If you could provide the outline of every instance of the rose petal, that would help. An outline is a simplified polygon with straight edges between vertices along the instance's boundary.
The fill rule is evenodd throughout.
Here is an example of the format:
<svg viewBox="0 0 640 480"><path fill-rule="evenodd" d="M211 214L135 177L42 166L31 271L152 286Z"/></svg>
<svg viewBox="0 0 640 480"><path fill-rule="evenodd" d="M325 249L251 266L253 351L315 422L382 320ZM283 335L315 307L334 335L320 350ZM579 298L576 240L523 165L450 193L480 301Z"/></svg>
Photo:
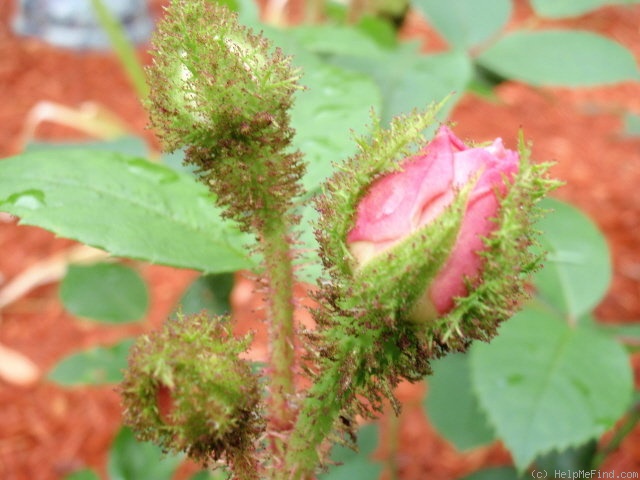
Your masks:
<svg viewBox="0 0 640 480"><path fill-rule="evenodd" d="M425 205L429 205L450 190L453 172L453 147L451 138L447 131L441 129L434 139L423 151L422 155L410 158L403 162L401 171L388 174L374 182L358 207L356 217L356 224L347 237L348 242L364 241L377 242L398 241L411 233L418 227L423 225L422 220L425 216ZM446 207L435 201L434 210L429 213L430 219L436 216Z"/></svg>

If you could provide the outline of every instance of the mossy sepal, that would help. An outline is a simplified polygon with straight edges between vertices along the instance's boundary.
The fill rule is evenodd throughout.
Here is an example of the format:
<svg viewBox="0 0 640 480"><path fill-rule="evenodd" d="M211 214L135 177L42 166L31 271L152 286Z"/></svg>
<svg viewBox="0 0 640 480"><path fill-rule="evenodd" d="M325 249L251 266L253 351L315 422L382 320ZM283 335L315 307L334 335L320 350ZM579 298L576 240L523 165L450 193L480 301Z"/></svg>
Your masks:
<svg viewBox="0 0 640 480"><path fill-rule="evenodd" d="M256 439L264 429L261 411L261 391L258 378L248 361L238 358L248 348L249 338L237 339L232 335L228 318L222 317L211 318L202 313L194 316L181 316L167 321L161 331L141 336L132 348L129 359L129 365L120 388L124 406L124 422L132 428L140 439L152 441L167 451L183 452L204 464L209 464L221 458L225 459L235 471L241 472L244 478L258 478L256 466L247 460L254 452Z"/></svg>
<svg viewBox="0 0 640 480"><path fill-rule="evenodd" d="M238 23L237 14L220 4L206 0L173 0L167 8L166 13L153 38L153 63L147 69L148 80L152 87L149 105L152 124L157 130L165 148L171 150L192 145L208 147L238 135L257 137L280 136L280 130L288 127L288 109L292 101L292 96L300 87L296 84L301 74L278 49L273 48L268 40Z"/></svg>
<svg viewBox="0 0 640 480"><path fill-rule="evenodd" d="M185 149L185 163L195 167L198 179L217 195L217 202L225 208L224 215L237 221L243 230L258 234L291 209L293 199L303 191L299 181L305 171L300 155L290 146L293 135L289 113L295 92L301 88L298 83L301 73L283 53L266 39L238 23L237 15L224 6L208 0L172 0L153 40L153 64L146 70L152 92L147 103L152 126L157 133L165 150Z"/></svg>
<svg viewBox="0 0 640 480"><path fill-rule="evenodd" d="M401 161L417 153L426 144L423 131L435 123L437 113L448 100L446 97L442 102L432 104L425 112L416 110L405 116L394 117L388 128L383 128L378 118L372 113L372 135L356 139L360 152L337 166L336 172L323 186L324 193L316 199L316 209L321 213L316 229L316 235L320 248L320 255L326 271L335 281L342 282L351 280L358 265L350 252L346 242L347 235L353 226L353 221L359 203L365 195L370 185L381 176L399 170Z"/></svg>
<svg viewBox="0 0 640 480"><path fill-rule="evenodd" d="M394 173L406 158L414 158L415 152L408 151L411 145L423 148L426 143L420 132L428 126L439 106L435 105L425 112L395 119L386 131L376 125L371 141L360 140L361 153L347 161L329 181L317 204L321 215L317 235L324 264L332 280L324 285L325 299L344 317L352 317L354 323L372 324L373 317L388 324L398 321L411 321L423 325L427 337L441 346L456 350L465 349L472 338L489 339L494 334L498 324L513 314L526 295L526 282L536 261L529 249L536 236L532 223L537 216L536 203L559 184L545 176L550 164L533 165L529 160L529 152L521 135L518 153L502 150L518 166L501 179L493 178L496 216L490 220L496 225L483 241L486 247L475 253L483 258L478 275L464 280L467 294L455 299L450 311L437 310L431 302L429 286L451 256L461 225L473 222L467 201L472 194L477 196L475 186L481 173L453 191L453 202L434 219L416 232L408 231L405 238L375 254L352 254L357 243L348 244L348 234L354 226L359 205L370 187L382 177L397 178L401 187L404 183ZM393 191L386 182L384 192L389 196ZM484 152L488 152L492 145L486 145ZM374 205L386 205L376 200Z"/></svg>
<svg viewBox="0 0 640 480"><path fill-rule="evenodd" d="M437 316L428 326L428 334L442 344L453 350L465 350L472 340L488 341L496 335L499 325L513 315L530 296L531 290L529 283L532 274L541 267L543 256L534 248L538 243L539 232L534 225L545 213L537 203L552 191L561 186L562 182L548 177L548 171L553 163L533 163L530 159L530 150L521 131L518 144L519 169L512 181L506 194L501 197L497 216L493 220L498 226L488 237L484 238L485 249L479 253L484 262L481 277L473 281L467 280L467 295L455 298L454 307L448 314Z"/></svg>

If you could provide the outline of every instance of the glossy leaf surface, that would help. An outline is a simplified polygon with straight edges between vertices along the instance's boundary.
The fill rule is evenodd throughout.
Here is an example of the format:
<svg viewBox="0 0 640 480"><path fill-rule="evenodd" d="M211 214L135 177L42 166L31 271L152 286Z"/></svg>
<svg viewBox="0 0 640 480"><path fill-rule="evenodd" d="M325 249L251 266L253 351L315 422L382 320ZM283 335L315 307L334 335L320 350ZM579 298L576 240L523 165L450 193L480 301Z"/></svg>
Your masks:
<svg viewBox="0 0 640 480"><path fill-rule="evenodd" d="M21 218L21 223L38 226L58 234L107 251L114 255L145 260L156 263L211 272L232 271L253 266L242 246L248 239L233 224L222 219L207 189L190 177L144 159L124 156L113 152L61 149L54 152L36 152L23 154L0 162L0 211L8 212Z"/></svg>

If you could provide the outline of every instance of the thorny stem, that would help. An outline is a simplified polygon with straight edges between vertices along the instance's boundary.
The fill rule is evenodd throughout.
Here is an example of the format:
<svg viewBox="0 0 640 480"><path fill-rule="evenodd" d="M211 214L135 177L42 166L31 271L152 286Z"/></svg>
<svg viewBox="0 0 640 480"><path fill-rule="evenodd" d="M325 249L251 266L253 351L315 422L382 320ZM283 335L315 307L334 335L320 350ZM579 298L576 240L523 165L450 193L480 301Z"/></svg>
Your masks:
<svg viewBox="0 0 640 480"><path fill-rule="evenodd" d="M354 360L360 356L356 353L357 347L351 342L344 342L335 362L321 375L310 389L299 413L294 429L290 438L285 461L286 471L291 472L286 478L292 480L311 480L314 476L314 471L321 458L321 444L333 428L334 423L343 407L351 401L351 397L356 379L357 365Z"/></svg>
<svg viewBox="0 0 640 480"><path fill-rule="evenodd" d="M235 472L242 472L243 477L241 478L248 480L260 480L258 464L256 457L245 455L241 455L233 458L234 467Z"/></svg>
<svg viewBox="0 0 640 480"><path fill-rule="evenodd" d="M293 295L293 274L290 244L287 238L287 227L284 218L280 218L264 229L262 238L263 242L269 293L268 305L270 326L270 340L271 346L270 359L271 375L269 409L269 430L275 434L290 430L295 414L289 402L290 397L295 393L294 378L295 356L294 352ZM271 447L274 460L283 457L283 442L274 434Z"/></svg>

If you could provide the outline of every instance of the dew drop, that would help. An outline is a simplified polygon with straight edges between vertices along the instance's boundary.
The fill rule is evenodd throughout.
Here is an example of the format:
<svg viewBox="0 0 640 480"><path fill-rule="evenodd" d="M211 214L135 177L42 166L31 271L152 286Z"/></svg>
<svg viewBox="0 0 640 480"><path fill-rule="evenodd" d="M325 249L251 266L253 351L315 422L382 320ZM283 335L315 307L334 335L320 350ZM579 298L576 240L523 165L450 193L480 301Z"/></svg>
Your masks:
<svg viewBox="0 0 640 480"><path fill-rule="evenodd" d="M4 201L0 203L10 204L15 207L31 210L36 210L46 205L45 200L45 195L41 190L31 189L20 192L18 192L10 196Z"/></svg>
<svg viewBox="0 0 640 480"><path fill-rule="evenodd" d="M150 162L150 161L142 159L135 159L128 162L128 170L132 173L150 180L156 183L163 184L171 183L176 181L179 179L179 175L175 172L163 167Z"/></svg>

